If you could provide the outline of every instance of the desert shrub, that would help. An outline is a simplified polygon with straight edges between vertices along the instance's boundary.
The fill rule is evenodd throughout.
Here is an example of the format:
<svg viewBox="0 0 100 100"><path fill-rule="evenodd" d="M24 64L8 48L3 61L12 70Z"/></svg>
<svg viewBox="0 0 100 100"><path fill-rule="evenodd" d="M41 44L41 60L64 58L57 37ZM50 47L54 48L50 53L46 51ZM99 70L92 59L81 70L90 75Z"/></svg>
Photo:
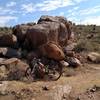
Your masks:
<svg viewBox="0 0 100 100"><path fill-rule="evenodd" d="M97 36L90 41L94 43L100 44L100 35Z"/></svg>
<svg viewBox="0 0 100 100"><path fill-rule="evenodd" d="M95 42L90 41L86 39L81 39L83 40L79 40L74 50L77 52L79 52L86 51L84 52L92 51L96 51L100 52L100 44L99 44Z"/></svg>
<svg viewBox="0 0 100 100"><path fill-rule="evenodd" d="M81 40L79 41L78 42L75 48L73 49L77 52L87 51L87 46L85 41Z"/></svg>
<svg viewBox="0 0 100 100"><path fill-rule="evenodd" d="M0 27L0 36L3 35L7 34L11 34L12 32L12 27Z"/></svg>
<svg viewBox="0 0 100 100"><path fill-rule="evenodd" d="M77 46L75 48L76 53L77 52L88 51L86 52L91 51L96 51L100 52L100 26L95 26L95 32L93 29L93 25L85 25L87 26L83 25L77 25L76 28L75 32L76 34L77 42ZM93 37L91 38L87 38L88 35L90 35L93 34ZM80 26L82 28L80 31Z"/></svg>

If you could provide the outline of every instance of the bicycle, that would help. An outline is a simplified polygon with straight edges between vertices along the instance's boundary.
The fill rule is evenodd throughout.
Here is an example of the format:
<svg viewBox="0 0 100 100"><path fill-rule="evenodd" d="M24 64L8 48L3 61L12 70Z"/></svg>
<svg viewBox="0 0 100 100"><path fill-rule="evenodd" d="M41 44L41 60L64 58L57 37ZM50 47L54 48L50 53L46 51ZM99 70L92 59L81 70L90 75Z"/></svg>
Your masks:
<svg viewBox="0 0 100 100"><path fill-rule="evenodd" d="M32 78L34 80L37 78L44 78L46 75L48 79L51 80L55 81L59 79L61 77L62 73L62 68L57 61L56 64L54 66L48 65L43 65L40 61L39 59L34 58L30 64L30 65L27 69L25 74L28 79Z"/></svg>

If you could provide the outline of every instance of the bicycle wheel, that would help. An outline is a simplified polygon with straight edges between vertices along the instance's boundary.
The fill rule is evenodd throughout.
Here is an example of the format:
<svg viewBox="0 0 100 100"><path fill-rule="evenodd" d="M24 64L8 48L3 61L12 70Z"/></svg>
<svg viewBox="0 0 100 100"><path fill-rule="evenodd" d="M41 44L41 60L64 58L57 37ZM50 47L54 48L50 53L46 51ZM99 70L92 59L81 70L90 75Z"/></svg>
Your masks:
<svg viewBox="0 0 100 100"><path fill-rule="evenodd" d="M26 70L25 75L29 80L33 80L33 75L32 71L30 67L29 66Z"/></svg>
<svg viewBox="0 0 100 100"><path fill-rule="evenodd" d="M59 79L61 77L62 73L62 67L57 65L53 67L48 69L48 78L51 80L55 81Z"/></svg>
<svg viewBox="0 0 100 100"><path fill-rule="evenodd" d="M45 68L44 67L39 65L35 70L35 73L34 71L36 78L42 79L43 77L44 79L45 72Z"/></svg>

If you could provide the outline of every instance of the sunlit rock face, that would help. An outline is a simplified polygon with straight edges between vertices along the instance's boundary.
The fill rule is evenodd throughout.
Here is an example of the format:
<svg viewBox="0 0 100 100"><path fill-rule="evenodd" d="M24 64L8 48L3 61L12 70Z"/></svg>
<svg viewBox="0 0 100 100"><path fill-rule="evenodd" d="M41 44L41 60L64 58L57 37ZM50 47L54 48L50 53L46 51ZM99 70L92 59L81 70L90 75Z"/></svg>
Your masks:
<svg viewBox="0 0 100 100"><path fill-rule="evenodd" d="M57 60L64 59L64 54L62 50L62 47L67 45L68 40L70 39L71 33L71 25L67 19L63 17L57 16L56 17L50 16L41 16L37 23L38 24L35 24L31 26L27 25L17 26L14 28L13 34L15 34L17 36L18 40L20 43L21 44L22 44L24 48L30 50L34 50L35 48L35 50L43 46L44 45L46 46L47 43L48 47L48 48L45 48L45 53L44 52L43 50L42 54L45 54L46 54L47 57L52 58ZM51 43L55 43L53 44L51 46ZM49 46L48 44L49 42ZM47 49L49 48L49 50ZM44 56L46 55L44 55L42 55ZM23 31L24 30L26 31Z"/></svg>

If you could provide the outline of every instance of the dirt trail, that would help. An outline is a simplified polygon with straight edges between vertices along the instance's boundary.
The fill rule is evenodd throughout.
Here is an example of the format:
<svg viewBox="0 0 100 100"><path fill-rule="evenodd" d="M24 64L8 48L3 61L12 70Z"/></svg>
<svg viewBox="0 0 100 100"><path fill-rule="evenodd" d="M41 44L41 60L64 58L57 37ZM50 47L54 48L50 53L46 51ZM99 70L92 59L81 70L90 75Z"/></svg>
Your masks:
<svg viewBox="0 0 100 100"><path fill-rule="evenodd" d="M70 76L70 77L65 77L64 76L60 78L58 81L37 81L37 82L28 83L29 82L9 81L7 82L5 90L4 91L8 93L8 92L11 93L10 99L7 99L7 100L16 100L16 99L11 99L11 98L13 98L13 96L16 96L17 98L20 98L18 100L63 100L60 97L63 96L64 93L67 93L67 95L70 94L72 92L72 93L74 92L76 94L84 93L86 90L94 86L94 85L96 85L100 87L100 65L91 64L91 65L86 65L79 71L79 69L76 70L79 71L79 73L73 76ZM6 98L8 98L8 95L0 96L0 100L6 100ZM47 88L47 90L45 90L45 87ZM12 95L12 93L14 94ZM70 100L70 99L67 99ZM96 99L93 99L96 100ZM85 70L84 69L85 69ZM16 95L17 95L17 96ZM100 95L99 95L100 96ZM66 99L65 99L66 100ZM74 99L73 99L74 100ZM99 100L99 99L98 99Z"/></svg>

